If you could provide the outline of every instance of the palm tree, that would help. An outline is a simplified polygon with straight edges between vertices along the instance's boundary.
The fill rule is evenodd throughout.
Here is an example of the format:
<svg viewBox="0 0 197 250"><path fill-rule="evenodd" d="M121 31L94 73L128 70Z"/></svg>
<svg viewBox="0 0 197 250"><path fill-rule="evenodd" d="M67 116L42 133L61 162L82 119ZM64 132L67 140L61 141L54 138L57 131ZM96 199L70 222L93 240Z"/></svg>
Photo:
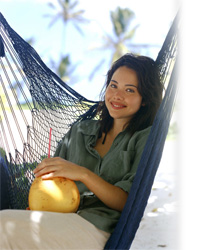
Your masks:
<svg viewBox="0 0 197 250"><path fill-rule="evenodd" d="M134 36L137 29L139 25L134 26L131 30L129 30L130 22L134 20L135 16L134 12L127 8L123 9L122 10L119 6L115 11L111 11L110 15L113 27L113 32L114 30L115 37L113 38L109 36L106 37L107 41L109 41L108 45L113 49L112 59L111 62L115 61L117 59L127 52L129 51L126 45L126 42L131 40Z"/></svg>
<svg viewBox="0 0 197 250"><path fill-rule="evenodd" d="M139 24L136 25L130 29L131 25L130 25L133 20L135 19L135 15L133 11L127 8L121 9L123 8L117 7L115 11L111 11L110 14L110 18L112 23L113 29L113 36L109 36L111 35L105 33L103 39L103 45L96 49L108 49L112 50L112 54L110 62L110 65L116 60L123 55L128 52L139 53L139 49L143 47L147 47L151 45L145 44L132 44L131 42L135 35L136 31L139 26ZM105 60L106 59L102 59L92 72L89 78L91 79L94 75L97 70L101 67Z"/></svg>
<svg viewBox="0 0 197 250"><path fill-rule="evenodd" d="M48 14L44 16L47 17L51 17L52 19L49 25L49 27L53 26L60 18L63 22L63 33L62 31L63 37L63 46L65 49L65 29L68 22L72 22L72 25L76 28L79 33L83 35L83 34L82 30L78 24L85 23L86 23L89 21L83 17L85 10L75 10L76 6L80 3L76 0L74 1L72 0L57 0L58 4L59 5L57 5L53 3L52 2L48 3L48 6L55 10L55 15L53 14Z"/></svg>
<svg viewBox="0 0 197 250"><path fill-rule="evenodd" d="M64 56L64 50L66 42L65 43L66 35L66 27L69 22L72 22L72 24L82 36L83 34L82 30L78 24L85 23L89 21L83 17L85 10L76 10L76 8L79 3L77 0L57 0L58 5L51 2L47 5L55 11L55 15L53 14L48 14L44 16L46 17L50 17L51 19L51 23L50 21L49 27L53 26L58 20L62 20L63 22L62 43L62 47L60 53L60 60L59 65L55 66L56 70L56 72L63 80L67 80L69 79L68 74L69 76L70 59L68 54ZM51 63L54 67L55 64L52 60Z"/></svg>

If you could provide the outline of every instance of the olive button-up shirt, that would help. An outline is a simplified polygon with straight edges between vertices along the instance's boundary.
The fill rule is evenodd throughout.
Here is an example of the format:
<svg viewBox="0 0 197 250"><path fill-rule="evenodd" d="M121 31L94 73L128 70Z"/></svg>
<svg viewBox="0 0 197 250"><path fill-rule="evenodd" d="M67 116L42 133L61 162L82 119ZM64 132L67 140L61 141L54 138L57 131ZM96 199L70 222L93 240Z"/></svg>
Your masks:
<svg viewBox="0 0 197 250"><path fill-rule="evenodd" d="M94 148L99 135L100 125L98 121L86 121L73 125L69 132L64 137L57 149L54 156L58 156L79 165L87 168L108 182L123 189L124 191L129 192L138 167L141 156L150 131L151 127L145 129L137 132L132 136L127 129L117 135L110 149L104 157L102 158ZM78 214L92 223L101 230L112 233L121 214L121 212L112 209L108 207L103 203L91 192L87 188L82 182L76 182L81 196L81 201Z"/></svg>

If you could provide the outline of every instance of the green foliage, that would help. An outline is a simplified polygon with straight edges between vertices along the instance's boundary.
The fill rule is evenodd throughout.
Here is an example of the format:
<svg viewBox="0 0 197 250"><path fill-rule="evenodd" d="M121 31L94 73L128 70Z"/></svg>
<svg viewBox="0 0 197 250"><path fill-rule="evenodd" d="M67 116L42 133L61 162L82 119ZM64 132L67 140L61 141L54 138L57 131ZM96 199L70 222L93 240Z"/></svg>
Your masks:
<svg viewBox="0 0 197 250"><path fill-rule="evenodd" d="M57 69L57 72L61 79L62 78L66 76L68 76L68 68L70 64L70 62L69 55L65 55L67 56L64 56L61 60L59 65Z"/></svg>
<svg viewBox="0 0 197 250"><path fill-rule="evenodd" d="M3 159L4 158L6 157L6 153L4 149L2 148L0 148L0 155Z"/></svg>
<svg viewBox="0 0 197 250"><path fill-rule="evenodd" d="M114 11L111 11L110 14L111 19L116 36L121 37L119 36L124 35L125 31L126 33L130 24L131 20L133 20L135 16L134 12L127 8L123 9L119 8L121 7L116 7L118 8Z"/></svg>
<svg viewBox="0 0 197 250"><path fill-rule="evenodd" d="M43 156L41 156L41 161L47 158L49 156L45 155Z"/></svg>
<svg viewBox="0 0 197 250"><path fill-rule="evenodd" d="M104 36L103 45L98 49L110 49L112 52L111 60L110 61L110 65L116 60L120 57L126 53L127 53L131 50L127 47L128 40L131 45L131 40L132 40L139 25L137 25L133 27L131 27L131 22L134 20L135 16L134 12L128 8L123 8L117 7L115 10L110 12L110 16L113 28L114 34L112 37L110 35L106 34ZM91 79L102 64L100 61L91 74Z"/></svg>
<svg viewBox="0 0 197 250"><path fill-rule="evenodd" d="M88 23L89 21L85 18L83 16L85 10L78 10L77 7L79 3L79 1L67 0L57 0L55 1L59 4L58 5L53 3L53 2L48 3L48 5L51 9L54 12L50 14L46 14L45 17L50 17L51 19L50 24L49 22L49 27L53 26L59 19L63 22L62 39L62 44L60 50L60 62L57 64L55 63L51 60L52 67L64 82L69 80L70 71L69 73L69 67L71 64L70 60L69 55L65 55L66 41L67 37L66 36L66 25L70 22L81 35L83 35L83 32L81 28L81 24L84 23Z"/></svg>

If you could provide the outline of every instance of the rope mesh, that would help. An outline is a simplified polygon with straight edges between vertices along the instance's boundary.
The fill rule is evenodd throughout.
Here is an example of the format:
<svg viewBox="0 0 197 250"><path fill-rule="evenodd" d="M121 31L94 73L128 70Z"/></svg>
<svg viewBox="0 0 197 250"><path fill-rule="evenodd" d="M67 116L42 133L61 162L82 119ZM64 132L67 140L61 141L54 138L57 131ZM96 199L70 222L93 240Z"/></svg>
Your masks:
<svg viewBox="0 0 197 250"><path fill-rule="evenodd" d="M10 199L12 208L26 208L29 189L33 179L32 169L48 154L49 134L50 128L52 128L51 149L51 156L54 153L58 143L69 129L70 125L80 119L83 114L84 118L90 119L88 112L91 106L95 113L97 103L86 99L80 95L63 82L44 64L39 56L34 49L19 36L8 24L2 14L0 14L0 92L1 96L0 101L0 140L1 154L7 158L9 163L9 171L11 182L11 195Z"/></svg>

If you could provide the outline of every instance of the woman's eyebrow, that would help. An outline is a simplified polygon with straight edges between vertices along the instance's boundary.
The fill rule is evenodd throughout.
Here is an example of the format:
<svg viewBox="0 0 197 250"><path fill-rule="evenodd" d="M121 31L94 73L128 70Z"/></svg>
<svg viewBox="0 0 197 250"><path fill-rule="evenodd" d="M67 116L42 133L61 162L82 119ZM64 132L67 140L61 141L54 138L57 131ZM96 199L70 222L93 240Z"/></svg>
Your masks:
<svg viewBox="0 0 197 250"><path fill-rule="evenodd" d="M115 80L112 79L110 80L118 84L119 83Z"/></svg>
<svg viewBox="0 0 197 250"><path fill-rule="evenodd" d="M138 89L138 87L132 84L127 84L124 86L130 86L134 87Z"/></svg>
<svg viewBox="0 0 197 250"><path fill-rule="evenodd" d="M130 86L134 87L138 89L138 87L132 84L127 84L124 86ZM111 79L111 81L117 84L119 83L115 80Z"/></svg>

